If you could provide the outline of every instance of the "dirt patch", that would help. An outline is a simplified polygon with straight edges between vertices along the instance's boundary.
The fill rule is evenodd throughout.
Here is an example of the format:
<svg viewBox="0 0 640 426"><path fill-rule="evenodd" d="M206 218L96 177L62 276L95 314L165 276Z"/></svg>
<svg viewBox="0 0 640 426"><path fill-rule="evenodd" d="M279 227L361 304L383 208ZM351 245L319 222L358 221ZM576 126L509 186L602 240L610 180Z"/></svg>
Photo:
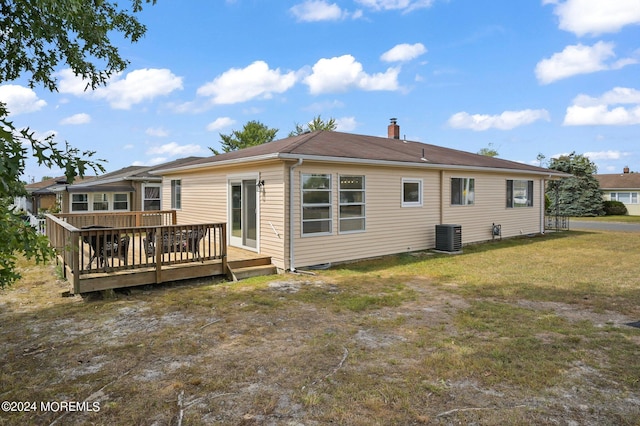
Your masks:
<svg viewBox="0 0 640 426"><path fill-rule="evenodd" d="M264 284L191 284L147 290L137 289L111 300L83 301L80 297L61 299L55 283L49 283L50 297L38 300L19 286L2 292L0 302L1 339L0 357L5 360L0 385L2 400L99 402L100 411L0 413L0 424L185 424L305 425L340 424L572 424L579 425L633 424L640 420L640 399L633 383L625 385L610 370L608 352L592 347L593 357L602 362L602 368L594 368L593 363L575 362L567 365L561 379L547 389L531 391L520 385L487 376L440 370L437 361L453 353L465 360L472 349L459 342L467 333L456 325L455 316L470 307L471 301L430 284L429 280L412 280L396 291L409 294L402 302L355 311L337 307L336 297L351 297L355 290L351 284L327 279L284 275ZM599 327L610 325L617 327L634 320L612 312L595 313L559 303L522 301L514 305L531 310L550 311L572 321L588 321ZM555 344L562 337L549 332L538 337L542 344Z"/></svg>

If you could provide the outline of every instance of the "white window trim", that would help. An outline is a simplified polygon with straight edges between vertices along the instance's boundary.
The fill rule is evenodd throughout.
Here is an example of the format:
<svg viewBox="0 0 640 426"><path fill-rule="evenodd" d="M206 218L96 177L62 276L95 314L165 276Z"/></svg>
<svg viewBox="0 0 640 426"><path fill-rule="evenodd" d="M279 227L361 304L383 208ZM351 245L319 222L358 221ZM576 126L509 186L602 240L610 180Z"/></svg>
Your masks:
<svg viewBox="0 0 640 426"><path fill-rule="evenodd" d="M131 206L130 203L130 197L129 193L123 192L118 192L114 193L110 194L111 201L110 206L110 210L116 212L126 212L130 211ZM115 202L116 204L115 196L117 195L124 195L126 196L126 200L127 208L125 209L115 209ZM118 201L121 202L123 201Z"/></svg>
<svg viewBox="0 0 640 426"><path fill-rule="evenodd" d="M182 209L181 204L182 206L182 179L172 179L170 184L171 188L170 187L171 197L171 209L176 210L180 210ZM176 188L178 188L179 186L180 192L180 206L175 206L177 205L176 198ZM175 182L179 182L178 186Z"/></svg>
<svg viewBox="0 0 640 426"><path fill-rule="evenodd" d="M69 211L72 213L85 213L90 212L92 207L92 203L90 201L89 193L73 193L69 194ZM87 210L75 210L74 208L74 204L73 197L76 195L83 195L86 197L86 201L82 203L83 204L86 203L87 205ZM77 204L81 204L81 203L74 203Z"/></svg>
<svg viewBox="0 0 640 426"><path fill-rule="evenodd" d="M640 204L640 197L638 192L634 191L613 191L609 193L609 197L610 201L620 201L619 199L619 195L622 194L629 194L629 202L625 202L621 201L623 204L635 205ZM634 199L635 197L635 201L634 203Z"/></svg>
<svg viewBox="0 0 640 426"><path fill-rule="evenodd" d="M305 238L310 237L324 236L333 235L333 224L334 220L333 215L333 175L330 173L300 173L300 230L301 236ZM304 175L317 175L328 176L330 185L329 192L329 219L309 219L305 221L304 216L304 209L305 205L303 201L304 199ZM330 231L326 232L308 233L304 233L304 222L313 222L314 221L328 221L329 225ZM320 205L324 206L324 204L317 204Z"/></svg>
<svg viewBox="0 0 640 426"><path fill-rule="evenodd" d="M423 179L419 178L402 178L401 189L401 207L423 207ZM419 187L418 195L419 199L417 202L405 202L404 191L404 187L405 183L418 183Z"/></svg>
<svg viewBox="0 0 640 426"><path fill-rule="evenodd" d="M162 197L162 191L162 184L158 183L149 183L147 184L143 184L142 186L141 197L141 208L144 212L145 211L144 207L146 198L145 199L146 188L149 187L155 187L159 188L159 196L160 206L159 210L162 210ZM156 211L154 210L148 210L151 211Z"/></svg>
<svg viewBox="0 0 640 426"><path fill-rule="evenodd" d="M366 232L366 179L364 175L348 174L338 175L338 234L349 234ZM362 178L362 190L355 190L345 189L345 191L362 192L363 196L362 198L362 202L356 203L341 203L340 200L341 199L340 195L342 191L341 184L342 177L350 177L348 176L358 177ZM340 214L340 206L349 206L352 205L363 205L364 215L359 217L354 217L342 218ZM352 230L346 231L341 231L340 226L342 220L350 220L353 219L363 219L363 229Z"/></svg>

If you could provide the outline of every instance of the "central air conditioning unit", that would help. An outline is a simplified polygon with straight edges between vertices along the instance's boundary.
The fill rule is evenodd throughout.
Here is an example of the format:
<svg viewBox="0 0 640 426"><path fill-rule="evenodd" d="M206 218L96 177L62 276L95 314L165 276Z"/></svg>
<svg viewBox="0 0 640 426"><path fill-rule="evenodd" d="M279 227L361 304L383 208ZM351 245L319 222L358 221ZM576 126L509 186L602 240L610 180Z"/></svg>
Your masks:
<svg viewBox="0 0 640 426"><path fill-rule="evenodd" d="M436 245L435 249L438 251L451 252L460 252L462 249L462 236L461 225L445 224L440 225L436 225Z"/></svg>

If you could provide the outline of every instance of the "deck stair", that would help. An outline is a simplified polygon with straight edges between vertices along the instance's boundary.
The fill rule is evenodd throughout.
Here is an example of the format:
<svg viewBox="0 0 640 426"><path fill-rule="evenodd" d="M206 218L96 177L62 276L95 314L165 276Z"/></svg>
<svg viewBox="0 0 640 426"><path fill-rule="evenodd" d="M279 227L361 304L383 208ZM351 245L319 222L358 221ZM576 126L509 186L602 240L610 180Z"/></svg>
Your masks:
<svg viewBox="0 0 640 426"><path fill-rule="evenodd" d="M229 274L234 281L238 281L244 279L257 276L261 276L277 274L277 269L271 262L271 257L262 257L262 258L228 261L228 268Z"/></svg>

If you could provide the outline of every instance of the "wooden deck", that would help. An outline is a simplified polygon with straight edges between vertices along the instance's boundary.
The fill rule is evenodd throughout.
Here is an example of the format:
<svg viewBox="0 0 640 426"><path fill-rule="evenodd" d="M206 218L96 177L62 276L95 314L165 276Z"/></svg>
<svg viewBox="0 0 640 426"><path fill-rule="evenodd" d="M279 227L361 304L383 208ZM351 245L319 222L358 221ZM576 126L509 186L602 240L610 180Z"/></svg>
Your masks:
<svg viewBox="0 0 640 426"><path fill-rule="evenodd" d="M254 252L226 246L226 224L215 223L186 225L134 226L113 227L113 215L105 216L110 225L100 224L100 218L92 217L93 224L79 229L68 222L69 218L61 219L47 214L46 230L52 246L56 249L66 278L70 281L72 294L127 287L162 283L181 280L222 275L234 280L259 274L275 273L275 268L271 264L271 259ZM86 223L85 217L80 223Z"/></svg>

